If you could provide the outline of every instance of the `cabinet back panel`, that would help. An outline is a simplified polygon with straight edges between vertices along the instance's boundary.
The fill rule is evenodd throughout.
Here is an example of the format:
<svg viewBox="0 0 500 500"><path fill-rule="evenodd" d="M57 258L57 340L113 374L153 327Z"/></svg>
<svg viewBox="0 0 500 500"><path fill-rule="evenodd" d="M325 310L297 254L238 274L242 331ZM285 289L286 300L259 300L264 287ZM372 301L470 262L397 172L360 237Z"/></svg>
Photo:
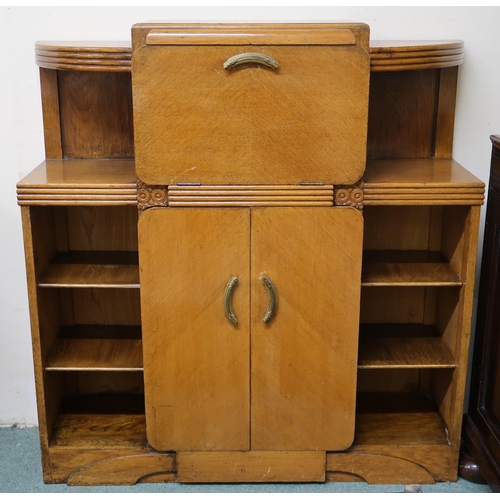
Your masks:
<svg viewBox="0 0 500 500"><path fill-rule="evenodd" d="M67 215L69 250L76 251L137 251L137 223L138 215L136 207L108 207L91 206L87 207L67 207Z"/></svg>
<svg viewBox="0 0 500 500"><path fill-rule="evenodd" d="M64 158L130 158L134 157L131 77L130 73L65 71L59 71L58 76L60 116L63 154Z"/></svg>
<svg viewBox="0 0 500 500"><path fill-rule="evenodd" d="M71 294L74 306L73 305L74 324L86 325L90 324L99 325L140 325L141 319L139 289L95 289L76 289L66 291Z"/></svg>
<svg viewBox="0 0 500 500"><path fill-rule="evenodd" d="M371 73L368 127L368 148L367 155L368 159L394 158L428 158L432 156L434 149L436 112L439 78L439 70L423 70L419 71L383 72Z"/></svg>
<svg viewBox="0 0 500 500"><path fill-rule="evenodd" d="M419 370L413 369L392 369L388 370L358 370L357 393L380 393L395 392L414 393L419 392Z"/></svg>
<svg viewBox="0 0 500 500"><path fill-rule="evenodd" d="M362 287L361 296L361 323L424 323L426 299L426 287L405 287L404 289L400 287Z"/></svg>
<svg viewBox="0 0 500 500"><path fill-rule="evenodd" d="M431 207L427 206L422 207L416 206L401 206L395 207L385 206L365 207L364 212L365 227L364 234L364 250L429 250L429 230L431 218Z"/></svg>

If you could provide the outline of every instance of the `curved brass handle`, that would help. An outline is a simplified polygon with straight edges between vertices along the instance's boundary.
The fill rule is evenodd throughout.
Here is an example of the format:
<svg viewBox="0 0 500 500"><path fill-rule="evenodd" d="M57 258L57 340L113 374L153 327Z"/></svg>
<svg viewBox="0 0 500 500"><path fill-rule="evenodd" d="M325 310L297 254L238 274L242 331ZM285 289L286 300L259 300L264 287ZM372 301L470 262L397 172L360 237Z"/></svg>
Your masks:
<svg viewBox="0 0 500 500"><path fill-rule="evenodd" d="M262 277L262 280L268 291L269 297L269 303L268 308L264 316L263 321L264 323L268 323L274 316L276 312L278 300L276 290L271 280L267 277Z"/></svg>
<svg viewBox="0 0 500 500"><path fill-rule="evenodd" d="M269 67L276 70L279 66L278 62L269 56L259 53L242 53L231 57L223 64L224 69L228 70L242 64L251 63L261 64Z"/></svg>
<svg viewBox="0 0 500 500"><path fill-rule="evenodd" d="M233 276L228 282L226 286L223 299L224 305L225 314L228 319L233 325L237 325L238 321L236 316L233 310L231 300L233 291L238 281L237 277Z"/></svg>

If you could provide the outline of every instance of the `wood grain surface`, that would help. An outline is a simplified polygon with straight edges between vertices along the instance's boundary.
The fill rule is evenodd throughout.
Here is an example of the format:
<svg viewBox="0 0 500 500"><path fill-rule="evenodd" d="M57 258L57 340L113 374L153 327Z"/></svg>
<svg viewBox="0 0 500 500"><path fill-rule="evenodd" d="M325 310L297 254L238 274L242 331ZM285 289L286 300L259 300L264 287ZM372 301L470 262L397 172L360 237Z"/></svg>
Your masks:
<svg viewBox="0 0 500 500"><path fill-rule="evenodd" d="M323 482L325 478L325 465L326 459L325 452L312 451L304 452L292 452L253 451L249 452L178 452L177 457L177 479L181 482L201 482L205 483L220 482L224 483L261 482Z"/></svg>
<svg viewBox="0 0 500 500"><path fill-rule="evenodd" d="M146 409L148 440L156 450L249 450L250 362L249 313L250 293L250 213L248 209L149 209L140 217L139 226L142 319L146 394ZM231 301L239 324L233 325L225 315L223 298L226 285L233 275L239 279Z"/></svg>
<svg viewBox="0 0 500 500"><path fill-rule="evenodd" d="M298 184L302 182L318 182L348 184L358 181L365 170L366 124L368 108L369 58L366 51L356 45L332 47L326 46L253 46L252 50L265 53L279 62L279 69L274 70L254 64L247 64L228 71L223 68L223 63L231 56L248 51L248 46L145 46L134 52L133 64L134 119L137 175L142 181L151 185L164 185L188 182L202 182L208 184Z"/></svg>
<svg viewBox="0 0 500 500"><path fill-rule="evenodd" d="M142 352L142 340L120 339L60 339L55 342L46 364L45 370L74 371L78 370L101 371L142 371L143 367Z"/></svg>
<svg viewBox="0 0 500 500"><path fill-rule="evenodd" d="M252 450L328 450L347 448L353 440L360 283L359 279L362 238L362 220L358 211L350 208L328 209L322 208L280 209L252 209L252 341L251 442ZM267 324L262 321L270 300L261 279L267 276L275 285L278 297L276 316Z"/></svg>

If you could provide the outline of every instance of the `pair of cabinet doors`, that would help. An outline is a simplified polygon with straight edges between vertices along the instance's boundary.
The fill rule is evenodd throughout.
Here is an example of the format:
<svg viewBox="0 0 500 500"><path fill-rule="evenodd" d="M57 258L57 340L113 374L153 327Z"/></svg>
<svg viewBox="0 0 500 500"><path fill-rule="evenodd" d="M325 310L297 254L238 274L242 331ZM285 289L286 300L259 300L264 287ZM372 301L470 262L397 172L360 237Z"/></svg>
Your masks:
<svg viewBox="0 0 500 500"><path fill-rule="evenodd" d="M361 214L353 208L168 208L148 209L139 219L141 294L147 432L150 445L157 450L227 451L264 450L340 450L351 446L354 434L354 425L363 222ZM275 295L270 291L267 279L273 282Z"/></svg>

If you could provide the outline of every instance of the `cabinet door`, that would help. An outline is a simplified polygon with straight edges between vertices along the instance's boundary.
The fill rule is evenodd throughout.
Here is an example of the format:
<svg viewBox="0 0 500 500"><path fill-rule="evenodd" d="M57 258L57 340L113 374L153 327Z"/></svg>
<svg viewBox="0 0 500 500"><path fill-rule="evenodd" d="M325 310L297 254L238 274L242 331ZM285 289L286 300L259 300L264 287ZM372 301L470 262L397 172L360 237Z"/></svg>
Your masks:
<svg viewBox="0 0 500 500"><path fill-rule="evenodd" d="M147 36L145 45L134 51L132 61L136 166L138 178L150 185L192 182L207 184L298 184L305 181L319 181L336 184L351 184L361 178L365 169L369 74L369 53L354 34L361 26L337 25L302 28L298 30L270 28L271 43L259 45L255 38L262 38L262 29L247 29L230 34L217 28L203 27L199 34L201 40L193 44L193 33L167 27ZM248 52L274 60L278 67L247 61ZM228 61L240 57L247 63L228 67ZM231 41L236 35L241 44Z"/></svg>
<svg viewBox="0 0 500 500"><path fill-rule="evenodd" d="M338 450L348 448L353 441L355 406L363 222L359 212L351 208L326 209L311 208L252 209L251 368L251 450ZM266 324L262 321L269 305L270 295L263 283L262 277L270 278L278 296L275 316Z"/></svg>
<svg viewBox="0 0 500 500"><path fill-rule="evenodd" d="M157 450L248 450L249 446L249 286L250 213L248 209L150 209L140 216L139 227L141 290L147 434L149 443ZM240 280L234 289L232 304L239 324L233 325L226 316L223 299L226 285L233 275Z"/></svg>

